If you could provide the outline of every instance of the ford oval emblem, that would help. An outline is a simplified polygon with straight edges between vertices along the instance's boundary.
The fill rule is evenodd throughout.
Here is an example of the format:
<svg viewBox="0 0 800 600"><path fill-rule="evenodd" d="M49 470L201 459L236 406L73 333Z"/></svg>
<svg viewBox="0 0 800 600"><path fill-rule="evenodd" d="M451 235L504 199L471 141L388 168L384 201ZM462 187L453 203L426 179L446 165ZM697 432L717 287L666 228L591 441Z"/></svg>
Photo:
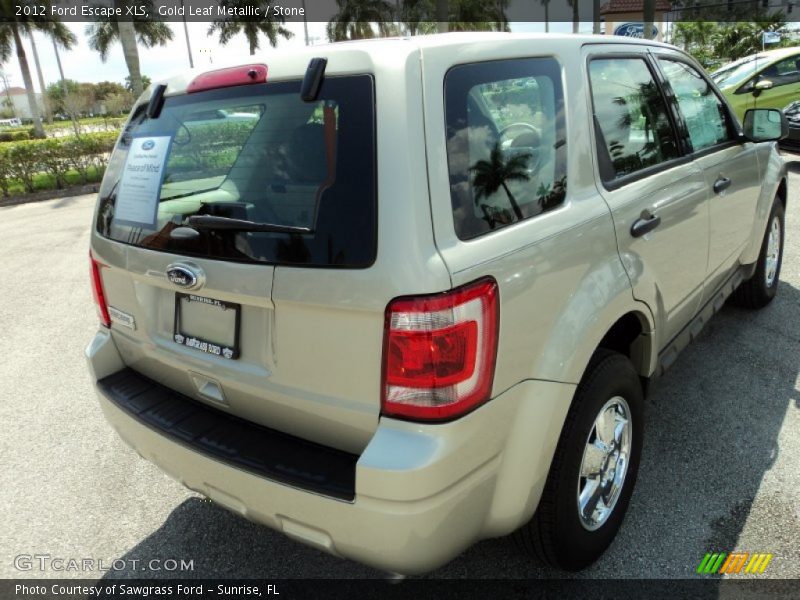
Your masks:
<svg viewBox="0 0 800 600"><path fill-rule="evenodd" d="M141 144L141 149L147 151L153 149L156 143L152 140L147 140Z"/></svg>
<svg viewBox="0 0 800 600"><path fill-rule="evenodd" d="M169 281L178 286L189 289L198 287L201 282L197 274L192 270L186 266L178 265L170 265L167 269L166 274Z"/></svg>

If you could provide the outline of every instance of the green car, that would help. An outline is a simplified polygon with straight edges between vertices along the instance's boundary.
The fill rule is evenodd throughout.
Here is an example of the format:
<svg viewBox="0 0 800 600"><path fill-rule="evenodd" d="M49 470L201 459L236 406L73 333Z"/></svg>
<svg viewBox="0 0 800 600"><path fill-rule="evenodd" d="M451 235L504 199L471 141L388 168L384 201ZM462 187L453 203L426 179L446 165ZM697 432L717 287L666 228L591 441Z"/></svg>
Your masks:
<svg viewBox="0 0 800 600"><path fill-rule="evenodd" d="M800 99L800 46L773 50L751 55L724 66L712 74L712 78L727 98L738 118L742 120L746 110L750 108L769 108L782 109L792 101Z"/></svg>

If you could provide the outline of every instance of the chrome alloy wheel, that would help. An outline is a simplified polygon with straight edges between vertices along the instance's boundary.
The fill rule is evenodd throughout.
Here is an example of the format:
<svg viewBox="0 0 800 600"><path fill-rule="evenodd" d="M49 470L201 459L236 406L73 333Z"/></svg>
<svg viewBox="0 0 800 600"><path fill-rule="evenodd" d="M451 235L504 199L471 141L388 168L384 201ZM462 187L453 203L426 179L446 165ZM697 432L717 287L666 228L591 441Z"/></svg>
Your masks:
<svg viewBox="0 0 800 600"><path fill-rule="evenodd" d="M779 217L774 216L770 228L765 259L765 282L767 287L771 288L774 283L780 259L781 245L781 223Z"/></svg>
<svg viewBox="0 0 800 600"><path fill-rule="evenodd" d="M622 490L628 468L632 442L632 428L631 411L625 399L619 396L609 399L598 413L585 445L579 473L577 493L577 506L581 523L586 530L593 531L601 527L611 514Z"/></svg>

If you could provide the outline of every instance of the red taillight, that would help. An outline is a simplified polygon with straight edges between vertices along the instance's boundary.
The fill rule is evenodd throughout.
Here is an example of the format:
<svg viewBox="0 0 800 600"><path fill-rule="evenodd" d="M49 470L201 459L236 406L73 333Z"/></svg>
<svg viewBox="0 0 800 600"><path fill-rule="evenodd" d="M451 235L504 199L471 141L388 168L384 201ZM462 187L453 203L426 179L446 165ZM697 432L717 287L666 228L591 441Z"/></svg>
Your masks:
<svg viewBox="0 0 800 600"><path fill-rule="evenodd" d="M99 269L104 266L93 258L90 251L91 277L93 294L97 309L99 319L102 325L108 328L112 324L108 310Z"/></svg>
<svg viewBox="0 0 800 600"><path fill-rule="evenodd" d="M263 64L252 64L243 66L221 69L202 74L193 79L186 89L187 93L192 93L219 88L244 85L263 83L267 81L267 66Z"/></svg>
<svg viewBox="0 0 800 600"><path fill-rule="evenodd" d="M420 420L444 420L459 417L489 399L493 379L498 338L498 289L494 279L484 279L443 294L396 299L387 306L385 327L382 414Z"/></svg>

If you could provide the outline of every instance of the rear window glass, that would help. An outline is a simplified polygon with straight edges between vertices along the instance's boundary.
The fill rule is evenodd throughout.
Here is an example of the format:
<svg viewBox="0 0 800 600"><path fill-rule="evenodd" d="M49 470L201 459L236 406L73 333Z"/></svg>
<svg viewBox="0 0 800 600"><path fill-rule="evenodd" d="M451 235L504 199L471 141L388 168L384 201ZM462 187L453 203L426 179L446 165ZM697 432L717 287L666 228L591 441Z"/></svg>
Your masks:
<svg viewBox="0 0 800 600"><path fill-rule="evenodd" d="M533 58L484 62L454 67L447 73L445 85L448 166L455 231L460 239L470 239L538 215L561 205L566 195L566 140L560 66L553 58Z"/></svg>
<svg viewBox="0 0 800 600"><path fill-rule="evenodd" d="M373 81L369 75L326 78L316 102L301 101L299 81L235 87L167 98L159 117L149 120L142 111L135 115L120 138L101 188L97 227L101 235L120 242L166 252L233 261L316 266L365 267L374 262L376 251L376 188ZM247 231L246 222L284 227L305 228L310 232ZM195 219L207 216L218 218L199 227ZM235 229L227 219L242 221Z"/></svg>

